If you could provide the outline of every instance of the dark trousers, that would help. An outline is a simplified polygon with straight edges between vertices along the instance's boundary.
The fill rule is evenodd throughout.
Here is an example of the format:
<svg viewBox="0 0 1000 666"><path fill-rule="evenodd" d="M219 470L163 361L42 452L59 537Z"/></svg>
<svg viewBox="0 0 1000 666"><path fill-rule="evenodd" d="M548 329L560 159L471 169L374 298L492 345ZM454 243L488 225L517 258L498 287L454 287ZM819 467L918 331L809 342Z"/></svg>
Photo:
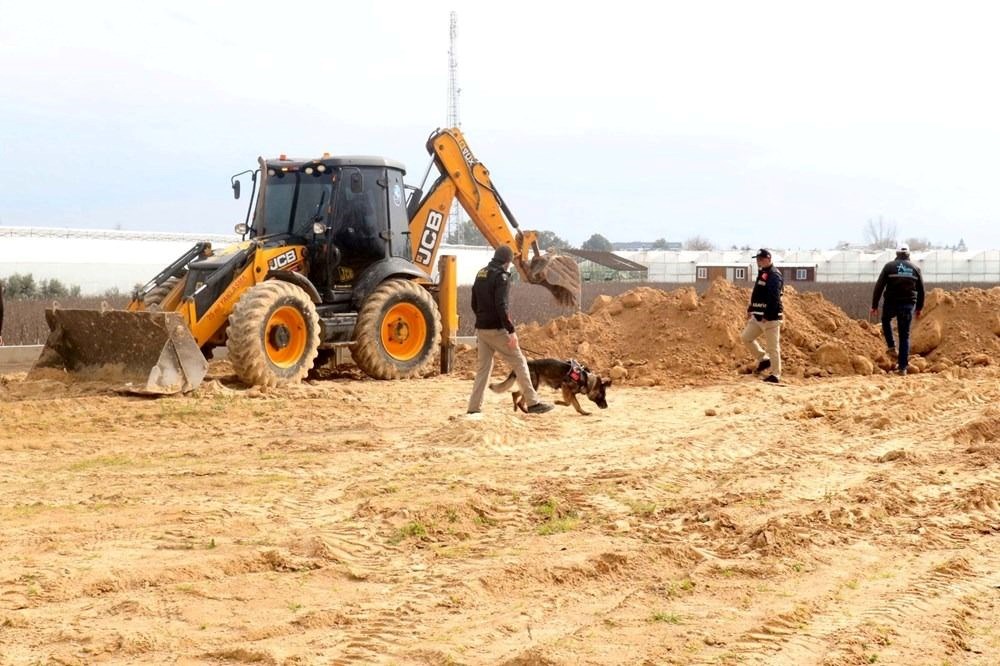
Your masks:
<svg viewBox="0 0 1000 666"><path fill-rule="evenodd" d="M887 345L890 349L895 347L891 322L894 317L897 323L897 330L899 339L898 352L898 368L902 370L907 368L910 345L910 331L915 309L915 304L911 303L903 304L884 304L881 319L883 334Z"/></svg>

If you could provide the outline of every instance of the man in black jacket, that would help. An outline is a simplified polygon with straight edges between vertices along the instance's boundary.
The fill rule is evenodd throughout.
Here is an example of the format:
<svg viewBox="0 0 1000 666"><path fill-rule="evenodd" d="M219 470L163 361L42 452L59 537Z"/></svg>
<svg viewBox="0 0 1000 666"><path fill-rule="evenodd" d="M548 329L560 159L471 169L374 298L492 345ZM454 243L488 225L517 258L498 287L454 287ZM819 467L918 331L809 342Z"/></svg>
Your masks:
<svg viewBox="0 0 1000 666"><path fill-rule="evenodd" d="M909 247L904 245L896 250L896 259L885 264L876 283L873 294L871 310L872 316L877 315L879 300L884 295L881 322L888 353L892 357L898 357L897 367L900 375L907 374L910 339L910 329L914 315L920 317L924 304L924 287L920 269L910 261ZM898 355L894 341L892 327L892 318L896 318L899 341Z"/></svg>
<svg viewBox="0 0 1000 666"><path fill-rule="evenodd" d="M3 326L3 317L4 313L3 294L4 289L2 280L0 280L0 346L4 345L3 344L2 330Z"/></svg>
<svg viewBox="0 0 1000 666"><path fill-rule="evenodd" d="M553 404L541 402L531 381L526 361L520 349L509 309L510 275L508 271L514 255L513 249L507 246L500 246L487 266L479 271L473 285L471 303L476 319L475 325L477 337L478 369L468 407L468 414L478 414L482 408L485 390L493 369L494 356L498 354L514 372L530 413L543 413L553 409Z"/></svg>
<svg viewBox="0 0 1000 666"><path fill-rule="evenodd" d="M747 311L748 319L741 336L742 340L754 356L757 362L755 372L759 373L769 368L771 372L763 381L771 383L779 383L781 375L780 342L780 329L783 318L783 307L782 303L783 279L779 271L773 265L770 251L761 248L755 256L758 268L758 273ZM766 352L757 341L762 335L765 339Z"/></svg>

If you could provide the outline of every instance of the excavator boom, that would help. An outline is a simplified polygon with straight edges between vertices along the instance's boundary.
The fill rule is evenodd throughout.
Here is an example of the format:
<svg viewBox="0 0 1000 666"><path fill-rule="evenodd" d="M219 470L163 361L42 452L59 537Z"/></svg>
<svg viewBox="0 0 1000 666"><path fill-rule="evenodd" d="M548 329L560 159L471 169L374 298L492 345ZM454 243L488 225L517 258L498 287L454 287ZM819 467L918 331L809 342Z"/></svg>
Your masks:
<svg viewBox="0 0 1000 666"><path fill-rule="evenodd" d="M492 247L508 246L515 251L514 264L525 281L542 286L549 290L561 305L578 307L581 287L579 268L572 258L552 252L540 252L535 231L522 231L516 219L495 187L485 166L475 158L458 128L436 130L428 139L427 148L441 174L410 219L410 235L415 263L430 274L443 239L444 229L455 197Z"/></svg>

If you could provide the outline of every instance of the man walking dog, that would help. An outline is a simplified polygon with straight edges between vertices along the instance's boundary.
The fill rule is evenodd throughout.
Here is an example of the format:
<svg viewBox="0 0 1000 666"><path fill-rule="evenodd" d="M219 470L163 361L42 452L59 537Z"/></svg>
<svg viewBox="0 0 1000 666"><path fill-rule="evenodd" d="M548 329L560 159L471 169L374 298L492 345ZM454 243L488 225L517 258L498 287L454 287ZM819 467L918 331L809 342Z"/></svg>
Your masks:
<svg viewBox="0 0 1000 666"><path fill-rule="evenodd" d="M896 259L885 264L876 283L873 293L871 311L872 316L877 315L879 302L884 292L881 322L889 356L897 358L898 374L907 375L910 340L910 329L914 315L920 317L924 304L924 286L920 269L910 261L909 246L903 245L896 250ZM896 318L899 341L898 353L893 339L892 318Z"/></svg>
<svg viewBox="0 0 1000 666"><path fill-rule="evenodd" d="M529 413L544 413L553 409L553 405L541 401L531 381L526 360L520 349L509 309L510 275L508 271L514 256L514 250L507 246L500 246L487 266L479 271L473 284L471 302L476 320L475 324L477 339L478 369L467 410L469 414L479 414L482 408L485 390L493 369L494 357L497 353L511 368L515 374Z"/></svg>
<svg viewBox="0 0 1000 666"><path fill-rule="evenodd" d="M783 280L780 272L773 266L771 254L767 249L760 249L754 257L758 267L758 274L751 296L746 325L741 335L742 340L757 361L755 372L759 373L769 368L771 372L763 381L771 383L779 383L781 375L780 342L780 329L783 318L783 306L782 302ZM765 340L766 352L757 341L762 335Z"/></svg>

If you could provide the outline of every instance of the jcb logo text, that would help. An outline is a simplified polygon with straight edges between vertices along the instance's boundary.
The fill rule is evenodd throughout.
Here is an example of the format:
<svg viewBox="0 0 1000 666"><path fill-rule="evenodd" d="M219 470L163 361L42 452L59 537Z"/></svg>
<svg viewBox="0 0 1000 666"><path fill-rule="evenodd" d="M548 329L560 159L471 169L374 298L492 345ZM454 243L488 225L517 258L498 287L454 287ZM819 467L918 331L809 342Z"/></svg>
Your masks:
<svg viewBox="0 0 1000 666"><path fill-rule="evenodd" d="M291 249L284 253L271 259L268 265L271 270L278 270L296 262L297 257L295 251Z"/></svg>
<svg viewBox="0 0 1000 666"><path fill-rule="evenodd" d="M429 267L438 244L438 240L442 223L444 218L442 214L436 211L431 211L429 215L423 232L420 241L420 245L417 250L416 262Z"/></svg>

